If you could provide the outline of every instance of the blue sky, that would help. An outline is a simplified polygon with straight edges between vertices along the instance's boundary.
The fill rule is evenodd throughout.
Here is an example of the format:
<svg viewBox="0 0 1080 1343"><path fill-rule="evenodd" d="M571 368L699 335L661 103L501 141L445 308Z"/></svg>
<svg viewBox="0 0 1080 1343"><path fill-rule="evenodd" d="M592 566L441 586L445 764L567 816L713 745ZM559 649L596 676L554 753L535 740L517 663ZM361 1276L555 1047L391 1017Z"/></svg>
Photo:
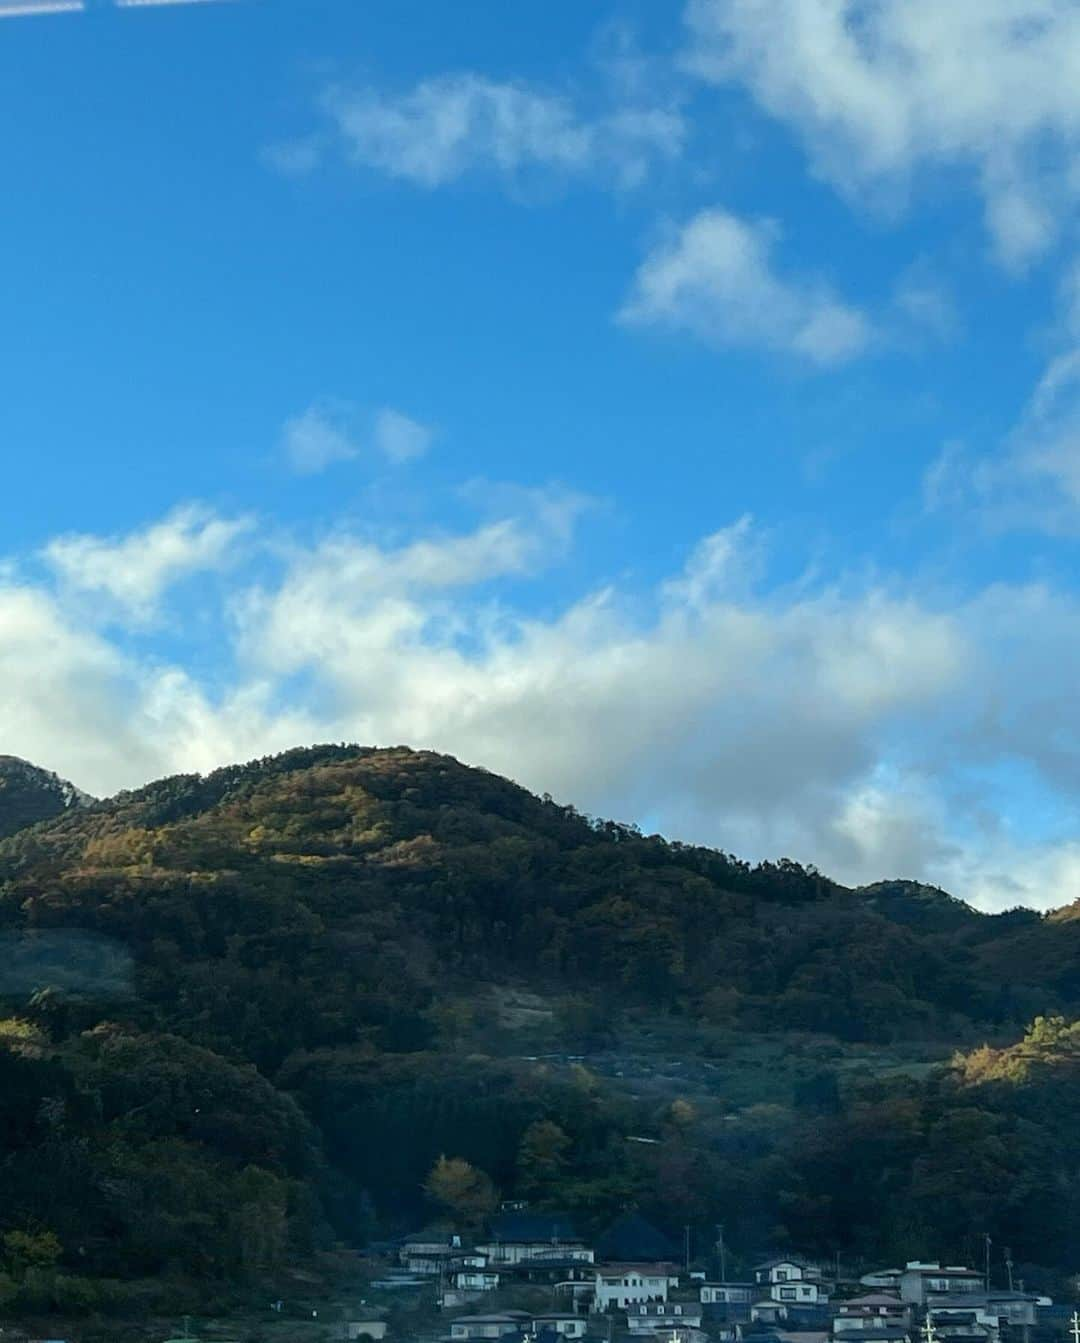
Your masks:
<svg viewBox="0 0 1080 1343"><path fill-rule="evenodd" d="M1077 265L1080 7L1044 0L919 0L886 9L862 0L691 0L686 4L392 0L238 0L234 3L93 4L51 15L0 0L0 308L1 374L0 749L33 758L99 793L320 738L432 746L583 806L753 857L790 855L852 882L902 875L937 882L988 908L1080 898L1080 739L1074 726L1080 512L1080 269Z"/></svg>

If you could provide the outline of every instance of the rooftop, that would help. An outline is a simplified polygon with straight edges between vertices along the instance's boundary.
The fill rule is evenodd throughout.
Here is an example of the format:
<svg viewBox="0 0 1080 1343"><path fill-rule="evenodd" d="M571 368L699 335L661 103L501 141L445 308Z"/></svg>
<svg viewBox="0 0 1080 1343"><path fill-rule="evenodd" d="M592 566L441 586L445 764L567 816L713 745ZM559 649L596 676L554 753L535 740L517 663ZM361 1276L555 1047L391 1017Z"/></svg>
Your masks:
<svg viewBox="0 0 1080 1343"><path fill-rule="evenodd" d="M583 1241L576 1230L571 1214L563 1212L537 1213L523 1211L503 1213L492 1218L489 1223L490 1239L501 1243L578 1242Z"/></svg>
<svg viewBox="0 0 1080 1343"><path fill-rule="evenodd" d="M640 1263L632 1262L613 1262L615 1263L597 1264L592 1266L598 1275L605 1276L627 1275L634 1274L649 1276L675 1276L678 1270L675 1264L670 1262Z"/></svg>

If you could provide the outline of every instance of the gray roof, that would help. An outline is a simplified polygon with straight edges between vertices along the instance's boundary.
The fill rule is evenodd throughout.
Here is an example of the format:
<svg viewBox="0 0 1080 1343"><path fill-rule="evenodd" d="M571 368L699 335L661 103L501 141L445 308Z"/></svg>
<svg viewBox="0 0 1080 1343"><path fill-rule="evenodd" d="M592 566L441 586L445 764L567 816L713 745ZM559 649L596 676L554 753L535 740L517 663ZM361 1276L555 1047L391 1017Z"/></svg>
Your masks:
<svg viewBox="0 0 1080 1343"><path fill-rule="evenodd" d="M577 1234L571 1214L563 1212L547 1213L511 1212L495 1216L489 1221L490 1238L501 1243L579 1242L583 1239Z"/></svg>
<svg viewBox="0 0 1080 1343"><path fill-rule="evenodd" d="M897 1327L884 1327L880 1329L858 1331L856 1336L860 1343L875 1343L878 1339L884 1343L891 1340L899 1340L909 1337L909 1332L905 1329ZM847 1330L843 1337L848 1337Z"/></svg>

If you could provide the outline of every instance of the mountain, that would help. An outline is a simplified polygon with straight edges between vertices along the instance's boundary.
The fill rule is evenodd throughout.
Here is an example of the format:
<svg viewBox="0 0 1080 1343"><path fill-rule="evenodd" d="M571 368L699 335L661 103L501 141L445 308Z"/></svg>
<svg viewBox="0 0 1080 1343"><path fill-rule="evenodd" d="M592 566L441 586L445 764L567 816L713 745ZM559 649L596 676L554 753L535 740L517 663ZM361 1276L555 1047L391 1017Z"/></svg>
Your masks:
<svg viewBox="0 0 1080 1343"><path fill-rule="evenodd" d="M39 768L17 757L0 755L0 840L28 826L52 819L71 809L87 805L92 799L56 774Z"/></svg>
<svg viewBox="0 0 1080 1343"><path fill-rule="evenodd" d="M507 780L435 753L324 745L197 776L178 776L88 807L70 806L0 842L0 1075L0 1231L53 1235L65 1287L103 1310L101 1292L167 1292L171 1308L316 1254L336 1238L355 1245L440 1212L424 1181L440 1156L463 1159L484 1174L470 1185L570 1213L588 1231L637 1212L667 1237L723 1220L734 1254L777 1245L877 1259L963 1254L972 1225L1010 1246L1033 1284L1080 1256L1080 1137L1052 1116L1055 1088L1070 1113L1078 1061L1065 1018L1080 1014L1080 918L982 914L938 890L900 881L851 890L789 860L751 866L725 853L669 842L534 796ZM1051 1067L1014 1068L1006 1050L1033 1038ZM1007 1059L992 1066L979 1051L985 1039ZM1053 1237L1044 1234L1049 1194L1056 1199ZM21 1259L6 1251L17 1297Z"/></svg>

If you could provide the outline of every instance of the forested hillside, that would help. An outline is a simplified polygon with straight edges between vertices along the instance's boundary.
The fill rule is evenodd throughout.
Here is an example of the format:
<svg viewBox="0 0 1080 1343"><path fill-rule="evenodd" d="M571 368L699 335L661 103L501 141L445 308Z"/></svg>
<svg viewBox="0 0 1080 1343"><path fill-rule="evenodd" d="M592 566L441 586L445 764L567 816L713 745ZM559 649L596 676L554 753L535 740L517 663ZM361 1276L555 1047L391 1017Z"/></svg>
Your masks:
<svg viewBox="0 0 1080 1343"><path fill-rule="evenodd" d="M39 768L16 757L0 755L0 840L26 827L56 817L71 808L84 805L93 800L53 773Z"/></svg>
<svg viewBox="0 0 1080 1343"><path fill-rule="evenodd" d="M322 746L199 777L179 777L23 828L0 844L0 988L8 1007L0 1058L0 1230L7 1232L3 1293L123 1300L125 1280L236 1283L340 1239L354 1245L437 1213L422 1184L440 1154L468 1159L502 1192L572 1209L587 1226L638 1206L669 1228L724 1221L735 1248L786 1244L868 1258L964 1253L985 1230L1010 1245L1030 1278L1073 1265L1080 1250L1080 1140L1066 1120L1080 1076L1073 1034L1065 1021L1042 1021L1023 1046L998 1052L1034 1019L1080 1015L1080 920L1063 913L982 915L944 893L898 881L851 891L789 861L752 867L722 853L678 845L536 798L505 780L431 753ZM661 1038L684 1082L628 1084L620 1054L632 1039ZM753 1042L779 1041L793 1080L765 1098L742 1092ZM885 1060L947 1057L962 1049L953 1065L883 1067Z"/></svg>

